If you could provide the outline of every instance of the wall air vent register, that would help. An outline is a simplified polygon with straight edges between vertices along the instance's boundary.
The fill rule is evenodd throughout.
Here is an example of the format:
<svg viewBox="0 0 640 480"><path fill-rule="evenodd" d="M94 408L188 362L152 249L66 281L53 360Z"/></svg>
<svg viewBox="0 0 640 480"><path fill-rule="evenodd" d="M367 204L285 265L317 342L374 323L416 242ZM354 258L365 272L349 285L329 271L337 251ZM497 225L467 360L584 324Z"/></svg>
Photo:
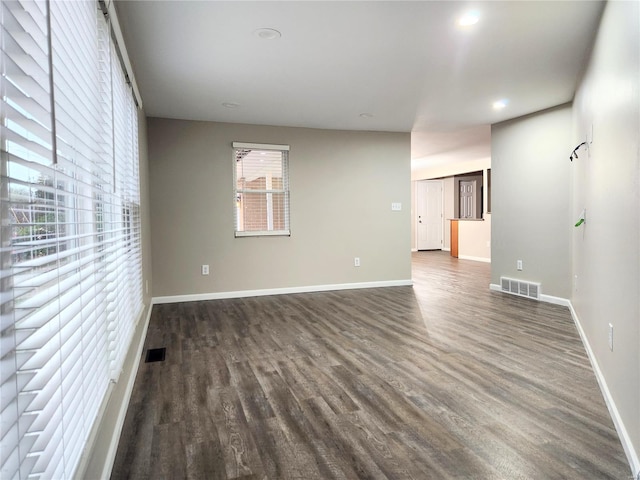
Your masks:
<svg viewBox="0 0 640 480"><path fill-rule="evenodd" d="M505 277L501 277L501 290L502 292L520 296L537 300L540 300L541 290L541 284L539 283L513 279Z"/></svg>

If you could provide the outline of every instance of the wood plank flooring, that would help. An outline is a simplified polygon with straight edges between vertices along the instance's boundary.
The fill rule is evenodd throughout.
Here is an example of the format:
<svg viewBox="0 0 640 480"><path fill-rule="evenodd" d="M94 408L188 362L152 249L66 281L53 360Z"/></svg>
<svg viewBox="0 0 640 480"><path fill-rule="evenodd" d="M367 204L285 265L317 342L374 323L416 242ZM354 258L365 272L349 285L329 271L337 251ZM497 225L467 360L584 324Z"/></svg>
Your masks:
<svg viewBox="0 0 640 480"><path fill-rule="evenodd" d="M153 310L145 348L167 347L165 362L141 363L112 472L113 479L437 479L628 479L632 475L579 337L567 308L488 291L490 265L455 259L442 252L413 253L414 287L397 287L158 305Z"/></svg>

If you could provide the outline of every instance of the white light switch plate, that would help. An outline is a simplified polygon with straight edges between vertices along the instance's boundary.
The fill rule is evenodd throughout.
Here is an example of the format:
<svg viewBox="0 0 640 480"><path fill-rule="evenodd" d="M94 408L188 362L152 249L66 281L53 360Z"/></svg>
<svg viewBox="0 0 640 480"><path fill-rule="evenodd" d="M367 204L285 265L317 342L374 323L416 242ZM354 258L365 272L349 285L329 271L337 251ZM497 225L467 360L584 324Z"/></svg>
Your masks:
<svg viewBox="0 0 640 480"><path fill-rule="evenodd" d="M395 202L391 204L391 210L394 211L401 211L402 207L402 204L398 202Z"/></svg>

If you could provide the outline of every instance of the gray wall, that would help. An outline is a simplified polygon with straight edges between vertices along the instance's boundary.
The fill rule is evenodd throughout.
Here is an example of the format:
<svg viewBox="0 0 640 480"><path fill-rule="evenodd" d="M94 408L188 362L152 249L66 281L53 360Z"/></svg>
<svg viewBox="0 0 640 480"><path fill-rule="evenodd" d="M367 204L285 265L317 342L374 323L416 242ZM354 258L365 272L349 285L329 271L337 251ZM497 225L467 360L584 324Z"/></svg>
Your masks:
<svg viewBox="0 0 640 480"><path fill-rule="evenodd" d="M410 134L404 133L352 132L218 123L148 118L153 265L153 296L159 297L370 282L410 281ZM290 145L291 237L234 238L233 157L231 145L233 141ZM202 264L210 265L210 276L202 276L199 271ZM403 210L398 212L391 211L391 202L402 202ZM361 267L353 267L353 259L357 255L361 260Z"/></svg>
<svg viewBox="0 0 640 480"><path fill-rule="evenodd" d="M635 448L636 471L640 469L637 458L640 454L640 188L640 10L638 2L608 2L603 17L589 65L574 101L574 125L572 148L594 134L588 151L580 148L579 159L572 161L573 187L573 217L577 218L584 207L587 211L587 220L584 227L573 229L573 267L574 281L572 302L630 440ZM614 350L610 351L608 343L608 323L614 326Z"/></svg>
<svg viewBox="0 0 640 480"><path fill-rule="evenodd" d="M492 126L492 205L493 209L492 252L492 283L498 283L500 275L539 281L543 283L543 293L570 299L615 424L635 475L640 469L640 95L640 2L607 2L588 65L581 80L572 106L562 107ZM587 139L589 147L579 149L579 158L570 163L568 156L573 148ZM578 228L572 226L586 207L586 223ZM613 351L608 347L609 323L614 326ZM516 272L515 259L524 260L524 271Z"/></svg>
<svg viewBox="0 0 640 480"><path fill-rule="evenodd" d="M492 213L491 250L492 266L491 282L499 285L501 276L542 283L542 294L569 299L570 293L572 216L571 211L571 183L569 154L571 150L571 107L567 105L492 126ZM516 260L523 260L523 271L516 271Z"/></svg>

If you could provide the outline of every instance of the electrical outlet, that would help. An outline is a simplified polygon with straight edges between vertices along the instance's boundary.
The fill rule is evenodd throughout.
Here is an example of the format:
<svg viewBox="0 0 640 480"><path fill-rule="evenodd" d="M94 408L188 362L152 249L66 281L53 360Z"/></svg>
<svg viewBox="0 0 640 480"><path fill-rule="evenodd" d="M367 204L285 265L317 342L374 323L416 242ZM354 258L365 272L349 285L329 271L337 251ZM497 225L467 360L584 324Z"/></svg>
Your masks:
<svg viewBox="0 0 640 480"><path fill-rule="evenodd" d="M354 257L354 267L360 267L360 258L358 257Z"/></svg>
<svg viewBox="0 0 640 480"><path fill-rule="evenodd" d="M209 275L209 265L202 265L201 270L201 274L204 275Z"/></svg>
<svg viewBox="0 0 640 480"><path fill-rule="evenodd" d="M609 329L608 340L609 348L612 352L613 350L613 326L610 322L609 324Z"/></svg>
<svg viewBox="0 0 640 480"><path fill-rule="evenodd" d="M517 269L518 271L522 271L523 269L523 264L522 260L517 260Z"/></svg>

